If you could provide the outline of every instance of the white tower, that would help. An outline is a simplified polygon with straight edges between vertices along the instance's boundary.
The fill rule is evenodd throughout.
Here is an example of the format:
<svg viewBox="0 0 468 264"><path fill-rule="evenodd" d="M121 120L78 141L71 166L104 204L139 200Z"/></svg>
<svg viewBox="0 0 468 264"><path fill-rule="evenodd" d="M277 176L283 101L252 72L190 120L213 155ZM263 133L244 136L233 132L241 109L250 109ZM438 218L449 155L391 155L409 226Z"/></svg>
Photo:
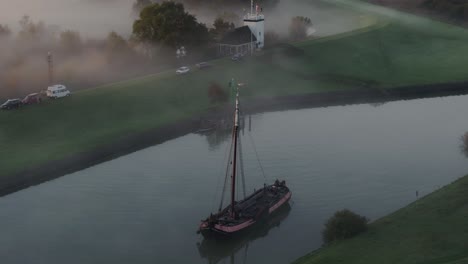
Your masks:
<svg viewBox="0 0 468 264"><path fill-rule="evenodd" d="M254 11L254 9L253 0L251 0L251 8L250 13L247 13L244 17L244 25L248 26L253 34L256 38L257 39L256 43L256 47L259 48L263 48L264 44L264 15L262 14L258 4L256 6Z"/></svg>

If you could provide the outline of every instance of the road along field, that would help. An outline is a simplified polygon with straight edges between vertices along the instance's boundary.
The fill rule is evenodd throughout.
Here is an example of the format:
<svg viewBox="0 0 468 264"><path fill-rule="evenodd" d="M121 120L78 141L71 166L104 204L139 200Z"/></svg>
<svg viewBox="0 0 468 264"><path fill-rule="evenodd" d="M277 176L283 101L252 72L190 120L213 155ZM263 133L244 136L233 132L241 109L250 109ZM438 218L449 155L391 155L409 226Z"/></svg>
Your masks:
<svg viewBox="0 0 468 264"><path fill-rule="evenodd" d="M26 180L24 170L28 170L27 177L36 177L35 172L39 173L41 166L53 167L54 162L73 157L74 163L80 163L80 156L112 146L117 152L119 143L141 133L163 128L205 113L212 107L207 96L207 88L212 82L226 87L231 77L248 85L242 92L242 96L250 98L268 98L280 96L296 96L334 91L360 91L375 90L382 91L397 86L464 81L468 79L468 69L465 65L468 58L468 32L464 29L430 20L393 12L388 14L386 9L372 10L369 6L361 7L354 1L337 1L336 9L354 14L365 27L348 32L293 44L283 44L265 51L242 62L233 62L228 58L212 61L214 67L204 70L193 70L185 75L176 75L174 70L77 92L67 99L51 101L37 106L25 107L17 111L0 111L0 190L16 184L18 179ZM45 179L48 175L36 176Z"/></svg>

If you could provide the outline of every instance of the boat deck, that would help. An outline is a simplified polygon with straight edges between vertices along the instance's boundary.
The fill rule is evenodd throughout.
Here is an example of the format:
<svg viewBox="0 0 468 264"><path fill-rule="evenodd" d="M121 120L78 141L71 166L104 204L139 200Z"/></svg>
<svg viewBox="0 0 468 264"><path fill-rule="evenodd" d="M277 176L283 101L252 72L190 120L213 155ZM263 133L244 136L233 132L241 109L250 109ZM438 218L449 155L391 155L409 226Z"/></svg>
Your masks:
<svg viewBox="0 0 468 264"><path fill-rule="evenodd" d="M224 226L235 226L247 221L252 220L256 221L266 216L268 216L270 208L276 204L289 192L289 188L284 184L277 182L275 184L263 187L244 199L235 203L235 213L233 218L229 205L219 213L211 218L211 221L213 221Z"/></svg>

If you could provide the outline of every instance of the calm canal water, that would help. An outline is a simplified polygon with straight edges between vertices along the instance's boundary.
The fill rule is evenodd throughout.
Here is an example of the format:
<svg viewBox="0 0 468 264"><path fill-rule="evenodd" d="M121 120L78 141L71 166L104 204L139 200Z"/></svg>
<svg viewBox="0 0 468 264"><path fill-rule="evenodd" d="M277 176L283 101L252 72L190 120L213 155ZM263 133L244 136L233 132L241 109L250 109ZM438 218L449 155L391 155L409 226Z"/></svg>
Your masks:
<svg viewBox="0 0 468 264"><path fill-rule="evenodd" d="M211 263L287 263L320 246L324 221L337 210L347 208L374 219L385 215L415 200L415 192L424 195L468 173L468 160L460 151L460 138L468 129L468 96L460 96L385 103L381 105L356 105L266 113L253 116L251 134L269 180L285 179L294 193L290 211L281 215L267 228L236 244L223 247L208 246L196 232L199 221L218 205L221 180L225 164L225 154L229 143L220 136L188 135L13 194L0 199L0 254L2 264L21 263ZM264 181L246 129L243 141L248 190L262 185Z"/></svg>

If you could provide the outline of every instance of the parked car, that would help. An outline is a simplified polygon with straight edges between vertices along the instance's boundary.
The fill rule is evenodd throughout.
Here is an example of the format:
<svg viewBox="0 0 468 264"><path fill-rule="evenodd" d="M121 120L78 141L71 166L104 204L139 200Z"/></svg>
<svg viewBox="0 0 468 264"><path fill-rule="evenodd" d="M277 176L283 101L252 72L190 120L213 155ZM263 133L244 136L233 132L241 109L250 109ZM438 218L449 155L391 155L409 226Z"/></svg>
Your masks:
<svg viewBox="0 0 468 264"><path fill-rule="evenodd" d="M243 55L239 53L240 54L236 54L230 58L232 59L230 60L237 61L241 61L243 59Z"/></svg>
<svg viewBox="0 0 468 264"><path fill-rule="evenodd" d="M185 66L178 68L176 71L177 74L184 74L189 72L190 70L190 68Z"/></svg>
<svg viewBox="0 0 468 264"><path fill-rule="evenodd" d="M197 64L196 63L196 67L200 69L204 69L212 67L213 65L209 63L205 62L201 62Z"/></svg>
<svg viewBox="0 0 468 264"><path fill-rule="evenodd" d="M27 95L21 102L26 105L32 104L36 104L41 103L42 99L40 94L38 93L34 93Z"/></svg>
<svg viewBox="0 0 468 264"><path fill-rule="evenodd" d="M9 110L10 109L19 108L22 104L21 100L19 99L8 99L6 102L1 105L0 106L1 109Z"/></svg>
<svg viewBox="0 0 468 264"><path fill-rule="evenodd" d="M65 97L70 95L72 93L63 85L58 84L58 85L49 86L47 89L46 94L49 98L53 98L55 99Z"/></svg>

